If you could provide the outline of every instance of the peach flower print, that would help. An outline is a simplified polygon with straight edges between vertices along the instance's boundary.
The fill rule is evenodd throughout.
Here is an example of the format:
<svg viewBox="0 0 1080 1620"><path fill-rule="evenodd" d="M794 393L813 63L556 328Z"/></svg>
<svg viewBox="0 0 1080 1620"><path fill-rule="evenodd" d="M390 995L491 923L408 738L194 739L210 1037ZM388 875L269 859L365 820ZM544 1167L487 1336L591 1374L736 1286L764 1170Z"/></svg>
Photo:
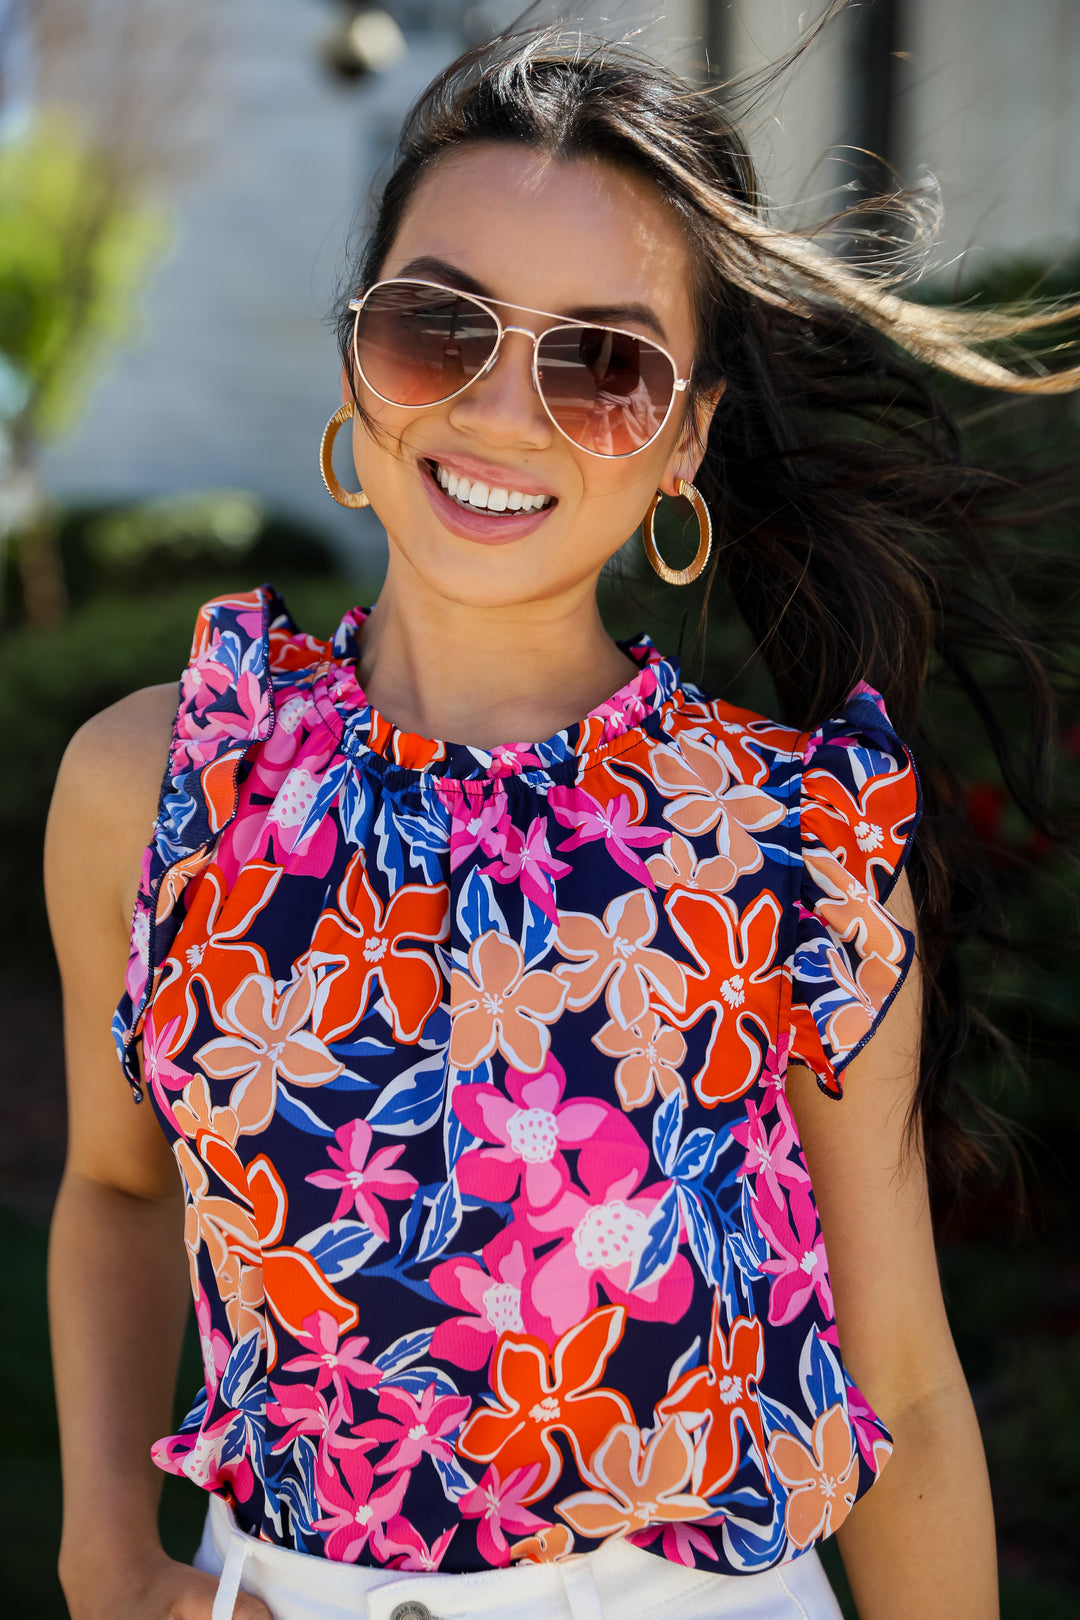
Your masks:
<svg viewBox="0 0 1080 1620"><path fill-rule="evenodd" d="M452 976L450 1062L459 1069L473 1069L497 1049L513 1067L533 1074L542 1068L551 1039L547 1027L562 1014L568 987L553 974L542 970L524 972L524 956L518 942L492 930L473 942L468 952L467 973L455 968Z"/></svg>
<svg viewBox="0 0 1080 1620"><path fill-rule="evenodd" d="M568 1557L573 1552L574 1538L573 1532L563 1525L549 1525L532 1535L510 1545L511 1561L525 1564L554 1563Z"/></svg>
<svg viewBox="0 0 1080 1620"><path fill-rule="evenodd" d="M785 1511L785 1528L794 1545L803 1549L816 1539L830 1535L844 1522L856 1497L858 1484L858 1458L849 1424L841 1405L835 1405L818 1417L813 1426L810 1450L793 1436L781 1431L773 1434L768 1450L774 1471L790 1490Z"/></svg>
<svg viewBox="0 0 1080 1620"><path fill-rule="evenodd" d="M667 952L649 948L657 927L657 909L649 892L640 888L615 899L606 908L602 922L592 915L570 912L561 913L557 948L572 962L560 964L554 971L569 987L568 1006L575 1011L591 1005L604 988L608 1013L624 1029L638 1022L649 1008L650 985L660 990L673 1005L682 1010L686 994L683 970Z"/></svg>
<svg viewBox="0 0 1080 1620"><path fill-rule="evenodd" d="M658 889L665 890L675 887L710 890L720 892L731 886L731 861L725 856L715 856L698 859L692 844L680 834L673 834L666 842L662 851L650 857L646 863L651 878Z"/></svg>
<svg viewBox="0 0 1080 1620"><path fill-rule="evenodd" d="M623 1028L614 1020L609 1021L593 1038L593 1044L608 1055L619 1059L615 1074L616 1087L625 1108L635 1108L648 1104L656 1090L665 1098L677 1089L685 1098L685 1087L678 1068L686 1054L686 1042L678 1031L662 1021L656 1012L647 1012L630 1028Z"/></svg>
<svg viewBox="0 0 1080 1620"><path fill-rule="evenodd" d="M691 1440L678 1418L670 1417L647 1439L635 1425L619 1424L610 1432L589 1462L585 1475L603 1489L578 1493L557 1504L556 1510L581 1535L597 1538L624 1535L646 1529L658 1522L674 1522L707 1517L711 1511L709 1503L700 1496L683 1492L692 1472L694 1448Z"/></svg>
<svg viewBox="0 0 1080 1620"><path fill-rule="evenodd" d="M762 863L762 855L752 832L763 832L777 825L785 815L784 805L753 786L735 781L721 753L707 742L683 736L676 749L657 749L652 760L654 775L661 790L674 799L664 810L664 817L677 831L693 838L715 829L718 858L727 865L711 874L710 887L730 888L741 875L758 870Z"/></svg>
<svg viewBox="0 0 1080 1620"><path fill-rule="evenodd" d="M229 1032L207 1043L194 1057L211 1079L235 1081L228 1102L237 1119L239 1135L257 1133L265 1127L274 1111L279 1076L301 1086L323 1085L341 1073L344 1065L334 1058L324 1043L306 1028L315 1001L315 981L309 971L279 993L273 980L261 974L250 974L225 1004L219 1025Z"/></svg>

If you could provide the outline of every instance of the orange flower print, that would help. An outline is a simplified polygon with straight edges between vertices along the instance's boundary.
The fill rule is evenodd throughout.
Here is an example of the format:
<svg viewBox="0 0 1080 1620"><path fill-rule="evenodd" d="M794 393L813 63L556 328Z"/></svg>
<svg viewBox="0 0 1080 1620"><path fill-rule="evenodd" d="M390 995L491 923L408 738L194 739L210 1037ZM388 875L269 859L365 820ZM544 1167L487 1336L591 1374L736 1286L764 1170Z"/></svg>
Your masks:
<svg viewBox="0 0 1080 1620"><path fill-rule="evenodd" d="M212 1008L220 1007L250 974L270 972L265 952L247 937L256 918L266 909L284 873L268 863L253 861L239 872L230 891L220 867L211 863L188 887L186 913L166 963L154 1001L154 1020L161 1029L174 1017L178 1022L169 1052L181 1050L193 1032L199 1013L199 998L193 993L196 981L203 986Z"/></svg>
<svg viewBox="0 0 1080 1620"><path fill-rule="evenodd" d="M848 1420L841 1406L836 1404L814 1421L810 1449L787 1432L774 1432L768 1451L775 1472L789 1490L785 1511L785 1528L794 1545L800 1549L835 1532L847 1516L856 1497L858 1482L858 1458Z"/></svg>
<svg viewBox="0 0 1080 1620"><path fill-rule="evenodd" d="M551 1039L546 1026L556 1021L562 1012L568 994L566 984L550 972L539 970L525 972L523 952L517 942L492 930L471 943L467 961L468 973L455 969L452 975L450 1061L455 1067L468 1070L474 1068L497 1049L514 1069L536 1074L543 1067Z"/></svg>
<svg viewBox="0 0 1080 1620"><path fill-rule="evenodd" d="M694 1450L692 1441L678 1419L671 1416L647 1439L634 1424L616 1425L591 1458L585 1475L601 1488L572 1495L556 1505L556 1510L582 1536L603 1538L641 1531L659 1522L677 1522L707 1517L713 1511L701 1495L683 1492L693 1468Z"/></svg>
<svg viewBox="0 0 1080 1620"><path fill-rule="evenodd" d="M695 1462L695 1487L705 1498L717 1495L736 1473L740 1458L740 1424L753 1439L763 1465L766 1459L766 1444L757 1391L765 1360L762 1324L758 1318L736 1318L726 1338L720 1326L719 1295L714 1297L707 1363L684 1374L656 1406L657 1417L677 1416L690 1432L705 1426L703 1439L699 1440Z"/></svg>
<svg viewBox="0 0 1080 1620"><path fill-rule="evenodd" d="M624 1028L612 1019L593 1038L593 1044L608 1055L619 1059L615 1074L616 1087L625 1108L630 1109L648 1104L656 1090L665 1098L678 1089L685 1097L685 1087L678 1068L686 1053L686 1042L678 1031L662 1021L656 1012L647 1012L630 1028Z"/></svg>
<svg viewBox="0 0 1080 1620"><path fill-rule="evenodd" d="M596 1386L623 1334L627 1314L624 1306L608 1306L595 1311L560 1338L552 1352L540 1339L508 1332L499 1339L492 1363L491 1384L500 1405L480 1406L466 1422L457 1441L458 1454L477 1463L496 1463L503 1476L521 1468L538 1470L525 1499L532 1502L546 1495L562 1473L562 1458L553 1436L560 1430L570 1441L580 1469L616 1424L632 1422L632 1412L623 1394Z"/></svg>
<svg viewBox="0 0 1080 1620"><path fill-rule="evenodd" d="M603 988L610 1018L625 1029L638 1022L648 1009L650 985L662 991L669 1002L680 1008L686 1002L682 968L665 952L648 947L657 930L657 908L648 890L638 889L613 900L606 908L602 923L590 914L563 912L560 917L557 948L575 964L560 964L554 971L569 987L567 1006L576 1011L592 1005Z"/></svg>
<svg viewBox="0 0 1080 1620"><path fill-rule="evenodd" d="M261 974L250 974L226 1003L218 1022L229 1032L205 1044L194 1058L212 1079L235 1081L228 1102L237 1119L239 1134L256 1134L267 1125L275 1109L278 1076L301 1086L319 1086L335 1078L344 1069L319 1038L306 1029L314 1004L316 984L310 970L278 993L275 981Z"/></svg>
<svg viewBox="0 0 1080 1620"><path fill-rule="evenodd" d="M779 1001L781 966L776 964L781 908L776 896L767 889L741 914L725 895L677 889L670 892L664 904L674 930L703 971L686 973L687 1002L684 1014L672 1009L669 1020L681 1028L690 1027L711 1010L714 1019L704 1063L693 1079L694 1091L706 1107L737 1099L753 1085L761 1071Z"/></svg>
<svg viewBox="0 0 1080 1620"><path fill-rule="evenodd" d="M313 1029L330 1042L353 1030L365 1014L375 983L381 983L397 1041L415 1043L432 1012L438 1007L443 995L443 979L433 957L418 945L447 939L449 923L448 885L402 885L384 906L370 881L363 852L351 860L337 893L338 910L327 909L318 920L307 960L322 971Z"/></svg>
<svg viewBox="0 0 1080 1620"><path fill-rule="evenodd" d="M510 1561L523 1564L541 1564L557 1562L570 1556L573 1551L575 1538L572 1531L562 1525L550 1525L519 1541L510 1545Z"/></svg>

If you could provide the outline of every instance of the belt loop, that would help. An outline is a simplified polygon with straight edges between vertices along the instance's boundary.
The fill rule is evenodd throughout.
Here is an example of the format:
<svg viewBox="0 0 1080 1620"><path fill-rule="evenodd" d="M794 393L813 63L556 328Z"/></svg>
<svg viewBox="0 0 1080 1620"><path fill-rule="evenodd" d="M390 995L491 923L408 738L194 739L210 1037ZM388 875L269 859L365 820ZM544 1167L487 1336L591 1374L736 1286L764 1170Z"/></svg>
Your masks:
<svg viewBox="0 0 1080 1620"><path fill-rule="evenodd" d="M570 1610L571 1620L604 1620L590 1555L580 1557L556 1562L554 1566L560 1573Z"/></svg>
<svg viewBox="0 0 1080 1620"><path fill-rule="evenodd" d="M248 1550L248 1537L234 1530L231 1535L211 1614L211 1620L233 1620L235 1604L239 1590L241 1577Z"/></svg>

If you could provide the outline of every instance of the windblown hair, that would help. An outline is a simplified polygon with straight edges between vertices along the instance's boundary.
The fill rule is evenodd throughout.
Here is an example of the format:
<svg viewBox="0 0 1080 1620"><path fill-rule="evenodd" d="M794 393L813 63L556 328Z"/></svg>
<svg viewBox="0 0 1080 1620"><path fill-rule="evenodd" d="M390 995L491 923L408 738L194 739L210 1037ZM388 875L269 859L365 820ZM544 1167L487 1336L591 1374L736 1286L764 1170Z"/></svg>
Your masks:
<svg viewBox="0 0 1080 1620"><path fill-rule="evenodd" d="M351 377L349 292L377 279L420 182L439 159L474 143L515 142L560 160L599 158L654 184L681 222L689 249L697 334L690 407L724 383L695 482L709 504L720 542L709 575L709 592L729 590L770 671L784 721L811 729L838 709L861 678L883 693L892 720L913 749L924 785L924 818L910 866L927 988L921 1075L912 1117L937 1186L954 1187L984 1156L952 1074L972 1020L955 949L980 914L977 844L966 831L962 795L922 721L921 696L932 663L949 670L986 729L1007 786L1033 824L1051 835L1050 780L1054 737L1053 690L1028 630L1018 620L993 536L1004 520L1013 523L1024 491L997 475L964 466L959 433L928 378L927 365L994 390L1044 395L1080 388L1080 367L1051 371L1018 340L1080 314L1078 304L943 307L907 300L895 291L901 272L887 256L866 267L828 249L818 233L781 230L770 223L745 142L725 112L725 93L693 89L667 70L621 46L591 45L547 31L500 39L463 54L432 83L410 112L364 253L336 315L341 356ZM972 670L986 651L1011 661L1027 714L1021 755ZM925 235L932 194L915 189L874 205ZM1012 340L1009 366L987 350Z"/></svg>

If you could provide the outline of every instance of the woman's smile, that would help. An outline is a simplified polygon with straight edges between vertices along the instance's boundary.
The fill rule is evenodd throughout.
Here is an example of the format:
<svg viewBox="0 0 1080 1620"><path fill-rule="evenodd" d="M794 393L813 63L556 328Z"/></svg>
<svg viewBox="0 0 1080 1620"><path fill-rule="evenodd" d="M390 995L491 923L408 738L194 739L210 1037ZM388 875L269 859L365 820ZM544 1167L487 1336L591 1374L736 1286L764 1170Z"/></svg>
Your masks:
<svg viewBox="0 0 1080 1620"><path fill-rule="evenodd" d="M439 520L456 536L486 544L508 543L533 533L553 513L558 498L532 478L518 471L457 454L441 454L437 457L420 457L415 464L425 492Z"/></svg>

